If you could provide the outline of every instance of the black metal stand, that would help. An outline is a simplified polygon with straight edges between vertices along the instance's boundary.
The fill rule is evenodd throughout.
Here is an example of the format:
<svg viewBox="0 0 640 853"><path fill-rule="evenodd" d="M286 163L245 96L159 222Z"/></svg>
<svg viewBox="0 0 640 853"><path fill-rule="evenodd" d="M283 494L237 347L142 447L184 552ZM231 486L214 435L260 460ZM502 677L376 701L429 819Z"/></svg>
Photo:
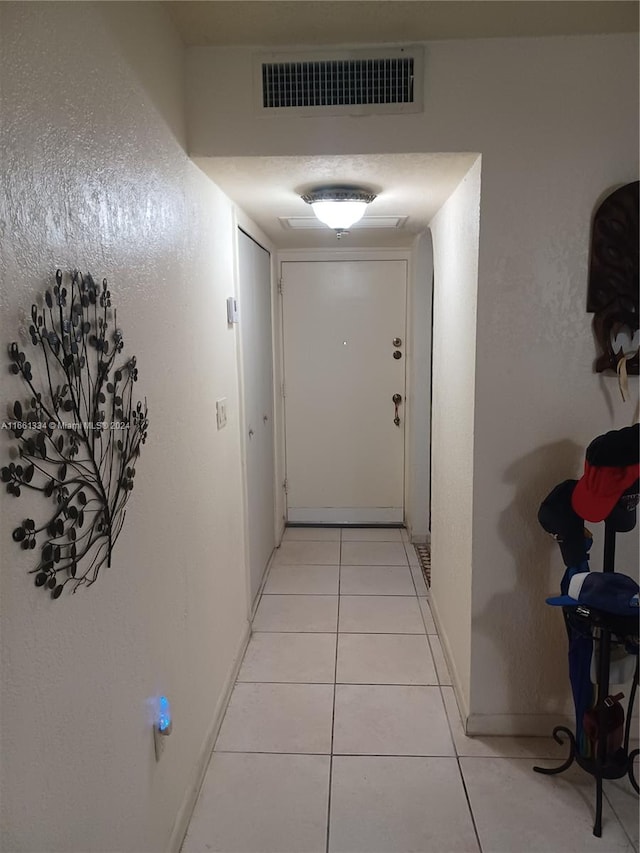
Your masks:
<svg viewBox="0 0 640 853"><path fill-rule="evenodd" d="M580 755L574 733L565 726L556 726L553 731L554 740L562 745L565 736L569 743L569 755L561 766L554 768L533 767L534 771L546 775L556 775L565 771L575 762L584 770L595 777L596 785L596 810L593 834L600 838L602 833L603 780L628 777L635 791L640 794L638 783L635 777L633 763L640 750L629 751L631 719L638 685L639 672L637 660L629 698L623 743L622 747L612 754L607 751L606 715L607 711L604 700L609 694L611 636L614 632L606 614L591 611L584 614L585 624L590 626L597 638L599 652L598 689L598 730L601 734L598 740L595 758L587 758ZM605 523L604 561L603 572L614 571L615 543L616 531L607 519Z"/></svg>

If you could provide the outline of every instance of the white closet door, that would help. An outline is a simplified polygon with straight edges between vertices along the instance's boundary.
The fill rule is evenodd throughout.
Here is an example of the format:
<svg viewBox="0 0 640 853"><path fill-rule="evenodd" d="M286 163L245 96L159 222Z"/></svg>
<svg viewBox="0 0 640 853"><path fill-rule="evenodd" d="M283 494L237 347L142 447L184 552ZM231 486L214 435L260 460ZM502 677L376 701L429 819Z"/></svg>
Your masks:
<svg viewBox="0 0 640 853"><path fill-rule="evenodd" d="M272 335L271 300L271 269L269 253L240 229L238 237L239 265L239 310L242 357L243 393L246 429L245 441L247 473L250 585L251 600L255 600L275 544L275 496L273 404Z"/></svg>

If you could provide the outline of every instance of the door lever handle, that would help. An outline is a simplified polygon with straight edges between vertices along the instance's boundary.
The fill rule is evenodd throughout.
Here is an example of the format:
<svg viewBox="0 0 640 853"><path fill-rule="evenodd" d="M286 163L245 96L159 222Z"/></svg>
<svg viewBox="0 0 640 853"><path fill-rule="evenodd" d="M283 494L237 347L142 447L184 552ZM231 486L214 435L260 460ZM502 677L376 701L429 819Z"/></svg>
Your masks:
<svg viewBox="0 0 640 853"><path fill-rule="evenodd" d="M393 394L392 400L394 404L395 408L394 425L399 426L400 424L400 418L398 413L399 407L402 401L402 397L399 393Z"/></svg>

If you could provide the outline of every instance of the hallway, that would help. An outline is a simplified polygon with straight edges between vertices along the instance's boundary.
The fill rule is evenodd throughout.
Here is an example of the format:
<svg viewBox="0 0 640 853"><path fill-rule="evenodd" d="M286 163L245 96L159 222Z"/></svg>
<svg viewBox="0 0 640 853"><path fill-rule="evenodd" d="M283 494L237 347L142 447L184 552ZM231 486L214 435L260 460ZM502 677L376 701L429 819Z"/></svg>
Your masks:
<svg viewBox="0 0 640 853"><path fill-rule="evenodd" d="M537 776L531 769L533 763L555 764L564 753L550 738L465 737L416 554L404 530L288 528L272 564L253 624L253 631L181 853L440 853L494 853L595 851L631 853L638 846L637 803L627 782L607 783L603 839L592 837L592 792L589 778L577 771L559 779Z"/></svg>

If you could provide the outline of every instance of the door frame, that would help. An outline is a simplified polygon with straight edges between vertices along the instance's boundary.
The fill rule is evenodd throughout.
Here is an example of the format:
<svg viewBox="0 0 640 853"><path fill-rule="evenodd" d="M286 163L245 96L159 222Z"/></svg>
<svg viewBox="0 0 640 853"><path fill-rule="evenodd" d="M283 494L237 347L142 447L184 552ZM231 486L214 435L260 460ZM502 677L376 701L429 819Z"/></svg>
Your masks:
<svg viewBox="0 0 640 853"><path fill-rule="evenodd" d="M270 275L272 338L272 365L274 380L273 399L274 425L274 466L276 481L274 485L275 510L273 519L276 549L280 544L284 530L283 509L282 505L283 491L278 485L284 465L281 441L283 431L281 395L274 393L281 376L280 360L278 356L278 342L281 337L277 281L277 249L260 229L240 208L234 207L232 219L233 265L233 292L228 295L240 298L239 231L243 232L270 254ZM248 619L252 621L273 556L265 569L258 595L252 601L249 555L249 523L248 472L246 442L248 426L244 398L245 384L242 345L242 311L241 305L238 326L227 326L237 330L235 337L239 392L238 396L239 410L238 415L240 452L242 473L243 535L243 553L245 584L245 593Z"/></svg>
<svg viewBox="0 0 640 853"><path fill-rule="evenodd" d="M415 399L429 396L430 369L416 371L413 358L414 342L418 334L418 324L412 314L412 308L415 301L414 291L417 286L426 286L416 281L416 268L414 247L362 249L346 248L278 250L276 259L278 283L282 276L282 263L294 261L362 261L403 260L407 262L407 307L405 391L404 506L404 520L412 541L426 541L429 536L425 526L428 522L428 511L416 497L428 493L430 473L427 466L419 466L419 488L416 489L416 477L414 473L416 448L420 446L415 437L426 436L428 453L429 431L422 422L416 422L416 411L424 412L424 406L412 405ZM278 474L279 481L284 484L284 400L282 396L282 384L284 349L282 330L282 299L278 293L279 339L277 344L279 351L278 393L279 431L278 442L283 448L282 466ZM430 325L426 331L430 340L431 330Z"/></svg>
<svg viewBox="0 0 640 853"><path fill-rule="evenodd" d="M393 399L398 392L403 403L406 395L407 361L405 351L394 353L402 360L392 359L384 346L399 336L402 348L406 346L408 267L407 259L281 261L285 356L287 517L289 524L402 525L405 519L405 406L393 425ZM307 360L311 338L318 350L311 362ZM352 461L362 473L353 481ZM344 351L341 345L343 337L349 337L349 349Z"/></svg>

